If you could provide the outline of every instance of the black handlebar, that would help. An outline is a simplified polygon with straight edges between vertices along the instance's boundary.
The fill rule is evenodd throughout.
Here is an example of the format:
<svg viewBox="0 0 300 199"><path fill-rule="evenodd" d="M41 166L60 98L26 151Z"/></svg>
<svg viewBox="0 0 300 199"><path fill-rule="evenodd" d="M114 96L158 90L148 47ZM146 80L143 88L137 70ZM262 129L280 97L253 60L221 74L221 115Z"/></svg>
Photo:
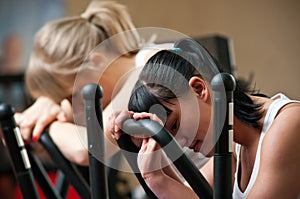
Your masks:
<svg viewBox="0 0 300 199"><path fill-rule="evenodd" d="M137 121L132 119L128 119L123 122L122 127L122 131L130 135L141 134L141 133L155 139L165 152L167 156L171 159L176 167L192 188L199 197L204 199L207 198L213 198L213 193L212 189L208 183L199 171L191 161L184 153L181 147L178 143L168 131L158 123L152 120L148 119L139 120Z"/></svg>

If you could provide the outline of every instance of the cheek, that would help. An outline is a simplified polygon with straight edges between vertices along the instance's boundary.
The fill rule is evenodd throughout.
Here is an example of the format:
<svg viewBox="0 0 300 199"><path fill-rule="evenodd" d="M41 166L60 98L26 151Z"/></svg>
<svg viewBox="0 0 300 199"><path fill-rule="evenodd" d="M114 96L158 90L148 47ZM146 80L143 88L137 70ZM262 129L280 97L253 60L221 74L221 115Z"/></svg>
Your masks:
<svg viewBox="0 0 300 199"><path fill-rule="evenodd" d="M182 111L180 123L180 127L179 127L177 135L178 139L184 139L185 141L185 145L188 146L192 143L194 139L198 139L198 132L199 116L198 112L193 109L186 108L184 111Z"/></svg>
<svg viewBox="0 0 300 199"><path fill-rule="evenodd" d="M188 139L184 137L178 137L180 136L176 137L177 142L178 142L181 147L189 146L190 144L189 145L189 140Z"/></svg>

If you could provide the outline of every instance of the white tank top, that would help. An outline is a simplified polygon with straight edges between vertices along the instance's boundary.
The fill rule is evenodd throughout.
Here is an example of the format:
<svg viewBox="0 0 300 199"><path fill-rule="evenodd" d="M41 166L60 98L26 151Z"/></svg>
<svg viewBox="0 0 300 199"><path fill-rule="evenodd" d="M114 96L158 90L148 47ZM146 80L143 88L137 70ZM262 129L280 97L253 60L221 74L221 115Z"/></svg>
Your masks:
<svg viewBox="0 0 300 199"><path fill-rule="evenodd" d="M271 104L268 109L264 120L263 126L258 145L255 161L250 179L248 184L244 192L241 191L239 187L238 178L239 169L240 161L240 152L241 146L240 144L236 144L236 150L237 160L235 176L234 184L233 189L233 199L242 199L247 198L248 195L254 184L258 174L260 162L261 147L264 137L271 125L280 109L287 104L293 102L300 103L300 101L292 100L291 100L284 95L280 93L271 98L271 99L275 99Z"/></svg>

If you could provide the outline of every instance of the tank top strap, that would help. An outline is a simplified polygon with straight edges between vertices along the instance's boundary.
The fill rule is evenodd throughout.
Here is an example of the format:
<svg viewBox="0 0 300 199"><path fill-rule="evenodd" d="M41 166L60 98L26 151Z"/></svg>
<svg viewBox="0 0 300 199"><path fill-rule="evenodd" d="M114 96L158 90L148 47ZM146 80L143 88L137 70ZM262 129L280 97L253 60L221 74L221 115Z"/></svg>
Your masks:
<svg viewBox="0 0 300 199"><path fill-rule="evenodd" d="M272 97L271 99L274 99L274 101L269 107L265 117L263 126L261 134L262 133L263 135L266 131L267 132L271 125L281 108L290 103L296 102L294 103L300 103L299 101L295 100L291 100L283 94L281 93L279 93Z"/></svg>

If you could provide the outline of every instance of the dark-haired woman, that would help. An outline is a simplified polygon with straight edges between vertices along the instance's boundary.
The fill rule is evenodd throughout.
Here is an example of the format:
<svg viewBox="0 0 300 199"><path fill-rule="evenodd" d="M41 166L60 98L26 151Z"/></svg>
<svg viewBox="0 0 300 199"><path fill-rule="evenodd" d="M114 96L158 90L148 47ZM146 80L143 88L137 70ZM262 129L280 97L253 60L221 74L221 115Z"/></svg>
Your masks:
<svg viewBox="0 0 300 199"><path fill-rule="evenodd" d="M150 118L158 121L175 136L180 145L190 147L196 152L200 152L209 157L213 156L213 144L211 123L212 111L212 106L210 82L217 73L222 72L216 62L202 46L190 39L183 39L176 43L174 50L164 50L157 53L146 63L132 92L128 108L132 112L124 112L113 114L110 123L112 136L117 139L120 135L120 123L129 116L135 119ZM270 98L245 92L238 85L234 93L234 117L233 170L233 198L297 198L300 193L300 147L299 143L300 137L300 102L288 99L284 94L278 94ZM143 178L155 194L160 198L198 198L193 191L172 174L164 169L158 154L152 153L159 148L154 140L150 138L146 138L135 143L141 146L139 154L139 165ZM200 170L213 187L213 162L210 161ZM157 110L164 108L165 112Z"/></svg>

